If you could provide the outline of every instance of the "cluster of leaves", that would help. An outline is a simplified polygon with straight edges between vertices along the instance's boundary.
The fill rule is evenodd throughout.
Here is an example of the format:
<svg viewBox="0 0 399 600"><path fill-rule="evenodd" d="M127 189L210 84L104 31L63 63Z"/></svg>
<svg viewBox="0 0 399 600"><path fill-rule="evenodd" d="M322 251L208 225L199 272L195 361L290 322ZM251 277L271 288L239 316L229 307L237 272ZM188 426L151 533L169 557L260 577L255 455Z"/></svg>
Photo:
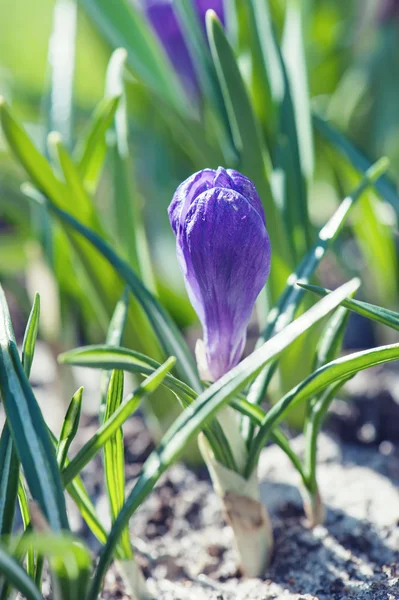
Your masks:
<svg viewBox="0 0 399 600"><path fill-rule="evenodd" d="M320 116L311 117L301 42L302 13L297 2L290 2L281 49L275 38L267 2L263 0L229 1L226 32L212 13L207 16L208 47L189 2L176 0L175 5L196 70L202 97L201 114L191 105L177 77L140 11L125 0L113 4L105 0L82 0L82 4L112 44L124 47L113 52L107 74L106 96L96 110L85 133L71 154L58 133L48 135L50 161L38 151L4 100L0 105L0 117L6 139L30 180L21 186L41 224L43 246L63 293L79 302L81 313L108 332L105 344L88 346L62 354L61 362L102 370L102 391L99 430L72 459L68 450L78 430L83 391L79 389L71 400L58 440L47 427L29 383L39 319L39 297L35 300L19 357L4 295L0 296L0 388L7 419L0 441L0 565L1 579L0 600L6 600L13 585L29 599L41 598L43 555L48 557L55 597L96 600L110 561L118 559L135 593L141 585L128 530L129 519L153 489L163 472L182 455L190 441L202 430L219 462L235 471L234 455L216 413L229 404L238 414L248 454L243 476L250 477L256 468L262 447L271 439L289 456L311 498L317 494L317 436L334 393L351 377L361 370L399 358L398 343L337 358L350 310L393 328L399 328L399 314L353 299L360 282L356 278L333 292L308 285L318 266L342 230L354 205L360 206L373 233L372 244L392 257L390 237L381 232L369 194L372 189L397 208L399 199L386 175L387 161L371 164ZM253 180L264 203L274 253L271 278L259 305L262 329L255 351L223 378L209 386L200 381L195 362L176 323L158 299L130 165L124 72L126 63L136 77L135 85L162 114L170 132L198 168L225 164L239 169ZM132 492L125 498L122 424L148 396L164 405L164 390L175 396L183 409L146 462ZM347 181L362 178L317 234L308 215L308 189L313 175L313 125L325 147L334 148L334 160L343 163ZM109 532L104 528L81 479L81 471L100 451L104 459L104 476L113 524ZM103 546L98 564L94 567L88 548L71 535L65 505L65 491L70 495L87 524ZM306 407L305 427L306 453L303 463L278 425L299 405ZM106 156L112 157L114 230L105 225L95 201ZM277 368L284 385L271 409L266 413L260 406ZM24 522L24 533L17 538L11 536L15 508L18 501ZM123 371L133 373L142 382L124 398ZM252 58L251 78L241 71L237 53L245 52ZM311 296L306 290L325 296L309 309ZM333 313L323 330L314 326Z"/></svg>

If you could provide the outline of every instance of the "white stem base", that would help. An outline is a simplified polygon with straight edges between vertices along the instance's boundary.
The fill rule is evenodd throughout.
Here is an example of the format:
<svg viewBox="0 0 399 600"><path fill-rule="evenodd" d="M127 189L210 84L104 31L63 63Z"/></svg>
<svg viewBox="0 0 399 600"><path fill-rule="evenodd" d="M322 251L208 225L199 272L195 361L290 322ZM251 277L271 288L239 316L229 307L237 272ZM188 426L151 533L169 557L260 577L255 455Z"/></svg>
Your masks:
<svg viewBox="0 0 399 600"><path fill-rule="evenodd" d="M125 560L117 559L116 564L127 587L134 600L155 600L155 597L148 588L147 583L140 567L137 563L135 557Z"/></svg>
<svg viewBox="0 0 399 600"><path fill-rule="evenodd" d="M315 493L311 494L306 488L302 487L301 489L301 493L304 505L304 511L308 521L309 525L311 528L315 527L324 523L326 517L326 513L325 506L321 497L319 490L317 489Z"/></svg>
<svg viewBox="0 0 399 600"><path fill-rule="evenodd" d="M227 519L232 528L234 536L234 543L239 559L242 573L249 577L262 577L271 559L273 547L273 537L271 523L266 509L260 500L259 486L256 471L252 474L250 478L246 479L236 472L228 469L216 461L207 441L201 433L199 439L199 446L210 473L214 488L216 492L222 500Z"/></svg>

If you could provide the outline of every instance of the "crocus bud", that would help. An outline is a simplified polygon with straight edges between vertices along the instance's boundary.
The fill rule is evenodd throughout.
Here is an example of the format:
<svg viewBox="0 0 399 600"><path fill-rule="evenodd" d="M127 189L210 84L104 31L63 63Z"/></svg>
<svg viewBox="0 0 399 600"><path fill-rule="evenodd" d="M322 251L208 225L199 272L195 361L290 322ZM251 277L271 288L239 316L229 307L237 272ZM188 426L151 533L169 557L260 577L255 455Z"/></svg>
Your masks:
<svg viewBox="0 0 399 600"><path fill-rule="evenodd" d="M169 217L177 242L177 255L191 302L202 324L204 345L208 371L213 380L218 379L238 363L244 348L248 323L257 297L266 282L270 270L271 248L263 209L255 187L249 179L235 170L219 167L217 171L210 169L203 170L191 176L177 188L169 208Z"/></svg>
<svg viewBox="0 0 399 600"><path fill-rule="evenodd" d="M175 13L172 0L142 0L145 12L156 34L163 46L176 71L192 96L197 95L198 87L193 65L181 31L180 25ZM224 13L223 8L223 0L194 0L194 7L197 13L201 23L205 31L205 14L208 9L213 9L222 21Z"/></svg>

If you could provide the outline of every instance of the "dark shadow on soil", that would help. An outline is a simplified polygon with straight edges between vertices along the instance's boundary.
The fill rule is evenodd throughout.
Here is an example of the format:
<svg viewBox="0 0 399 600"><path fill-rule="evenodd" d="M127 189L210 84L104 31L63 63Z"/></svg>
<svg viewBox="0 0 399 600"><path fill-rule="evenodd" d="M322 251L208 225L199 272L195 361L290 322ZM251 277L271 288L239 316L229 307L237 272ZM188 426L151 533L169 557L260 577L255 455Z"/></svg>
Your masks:
<svg viewBox="0 0 399 600"><path fill-rule="evenodd" d="M359 585L370 585L370 600L399 598L399 582L395 590L388 584L388 578L398 576L399 552L395 554L387 545L374 526L367 521L354 518L343 511L328 507L325 527L319 527L313 530L307 529L301 501L297 488L287 484L271 482L262 483L264 499L270 510L274 525L275 551L271 565L265 578L281 585L292 593L314 595L323 600L357 600ZM363 567L359 569L360 561Z"/></svg>

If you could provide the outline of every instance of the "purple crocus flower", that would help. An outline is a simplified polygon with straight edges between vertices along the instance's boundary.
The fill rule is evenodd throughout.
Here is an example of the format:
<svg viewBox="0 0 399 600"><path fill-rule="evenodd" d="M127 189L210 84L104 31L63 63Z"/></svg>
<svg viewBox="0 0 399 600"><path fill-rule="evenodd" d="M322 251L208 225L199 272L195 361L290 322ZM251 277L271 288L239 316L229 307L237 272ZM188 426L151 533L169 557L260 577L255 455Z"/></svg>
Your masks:
<svg viewBox="0 0 399 600"><path fill-rule="evenodd" d="M377 17L378 21L382 24L386 24L390 23L394 19L399 19L399 0L380 0L378 7L377 13Z"/></svg>
<svg viewBox="0 0 399 600"><path fill-rule="evenodd" d="M198 86L192 62L182 34L181 28L172 6L172 0L143 0L143 4L145 12L157 36L164 47L174 67L189 90L191 95L197 95L198 91ZM223 5L223 0L194 0L194 5L196 9L201 23L205 30L205 14L208 9L213 9L222 21L224 16Z"/></svg>
<svg viewBox="0 0 399 600"><path fill-rule="evenodd" d="M220 167L216 170L206 169L192 175L177 188L168 211L171 225L176 236L177 246L177 255L191 302L199 317L203 330L203 339L208 372L213 380L217 380L239 362L244 348L248 323L257 297L266 282L270 270L271 248L266 226L264 212L254 184L246 177L234 170Z"/></svg>

